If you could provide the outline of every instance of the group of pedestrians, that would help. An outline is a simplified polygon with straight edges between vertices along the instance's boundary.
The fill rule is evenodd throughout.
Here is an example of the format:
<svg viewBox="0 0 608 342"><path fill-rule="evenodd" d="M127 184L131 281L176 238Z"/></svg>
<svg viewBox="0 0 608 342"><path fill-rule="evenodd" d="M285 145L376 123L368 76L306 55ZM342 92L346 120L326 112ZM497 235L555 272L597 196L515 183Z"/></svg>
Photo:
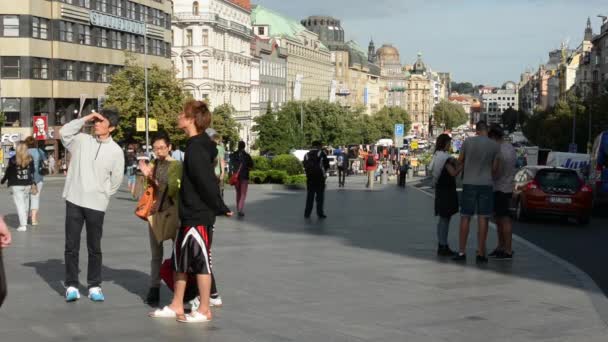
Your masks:
<svg viewBox="0 0 608 342"><path fill-rule="evenodd" d="M488 263L488 257L486 249L489 221L493 216L498 224L498 246L489 256L499 259L512 259L512 232L510 214L510 207L514 182L516 154L512 145L504 140L504 130L497 124L489 128L485 122L481 121L476 124L476 136L468 139L464 142L457 160L450 155L451 137L444 133L437 138L435 151L431 167L435 189L435 213L439 218L437 228L438 248L437 253L441 256L452 256L455 261L467 261L466 250L471 218L477 216L478 225L476 263ZM456 253L448 245L448 234L451 217L460 211L459 249ZM462 192L460 202L457 193L456 176L462 176Z"/></svg>
<svg viewBox="0 0 608 342"><path fill-rule="evenodd" d="M39 226L39 216L40 196L44 183L44 176L47 158L45 152L38 147L38 143L33 137L29 137L24 141L18 142L15 155L9 159L8 167L0 183L7 184L11 191L13 199L17 212L19 223L18 231L23 232L27 231L28 221L34 226Z"/></svg>

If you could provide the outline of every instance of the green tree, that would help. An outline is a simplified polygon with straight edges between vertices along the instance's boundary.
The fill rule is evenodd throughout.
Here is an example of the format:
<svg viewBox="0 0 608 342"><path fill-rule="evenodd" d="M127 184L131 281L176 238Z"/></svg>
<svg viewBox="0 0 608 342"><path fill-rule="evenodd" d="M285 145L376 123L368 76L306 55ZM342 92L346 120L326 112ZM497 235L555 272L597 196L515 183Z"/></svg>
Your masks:
<svg viewBox="0 0 608 342"><path fill-rule="evenodd" d="M240 140L239 133L239 129L240 125L235 121L234 116L235 110L233 106L229 104L222 104L214 109L213 113L213 117L212 126L218 133L222 138L225 144L228 144L233 150L237 145L238 141Z"/></svg>
<svg viewBox="0 0 608 342"><path fill-rule="evenodd" d="M457 82L451 82L451 90L456 92L460 94L473 94L475 89L474 85L472 83L468 82L459 83Z"/></svg>
<svg viewBox="0 0 608 342"><path fill-rule="evenodd" d="M511 107L510 107L504 111L502 115L502 121L503 127L509 131L510 132L515 132L518 121L518 115L519 115L518 111L517 111Z"/></svg>
<svg viewBox="0 0 608 342"><path fill-rule="evenodd" d="M435 123L441 126L446 129L451 129L467 122L468 120L468 116L464 110L462 106L445 100L441 100L433 109L434 119Z"/></svg>
<svg viewBox="0 0 608 342"><path fill-rule="evenodd" d="M114 136L117 141L130 141L145 142L145 132L136 132L136 119L145 117L145 101L144 68L138 65L132 57L128 56L125 67L112 76L111 82L106 91L107 100L103 106L110 107L115 107L121 115L119 126ZM162 69L154 64L148 71L148 81L149 117L158 121L158 128L167 132L176 145L185 142L185 135L176 125L177 115L181 112L184 102L188 99L188 95L183 92L181 83L175 79L173 69Z"/></svg>

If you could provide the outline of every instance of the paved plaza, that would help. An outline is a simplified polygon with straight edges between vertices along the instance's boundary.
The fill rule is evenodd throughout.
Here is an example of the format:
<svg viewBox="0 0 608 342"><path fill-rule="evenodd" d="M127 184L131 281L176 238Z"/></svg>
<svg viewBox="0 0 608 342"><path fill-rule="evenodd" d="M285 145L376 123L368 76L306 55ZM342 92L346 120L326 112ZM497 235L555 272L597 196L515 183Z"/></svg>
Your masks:
<svg viewBox="0 0 608 342"><path fill-rule="evenodd" d="M60 197L62 180L47 181L42 193L41 226L24 233L13 231L13 245L4 252L9 286L9 297L0 311L0 342L50 341L235 341L451 341L573 341L605 342L608 335L604 313L606 300L584 274L530 244L517 240L514 246L516 256L513 262L493 261L481 267L474 264L475 229L471 229L469 262L464 266L435 256L435 222L432 197L415 188L400 189L393 185L379 186L372 193L364 189L362 178L349 177L345 190L338 190L332 178L326 198L327 221L303 219L304 192L251 186L245 219L219 219L214 238L214 266L224 307L214 310L214 321L206 324L183 325L171 320L154 320L146 316L151 309L141 302L147 291L149 266L148 234L146 224L133 215L135 203L123 189L112 200L106 217L103 244L106 303L93 303L84 298L74 304L63 301L63 225L65 205ZM8 222L15 227L14 206L7 188L0 190L0 213L9 213ZM81 244L81 283L86 280L86 243ZM457 246L457 223L455 218L450 231L451 246ZM226 191L227 203L234 207L234 192ZM170 292L163 287L162 304L170 300ZM495 234L491 231L489 246L495 245ZM169 257L171 248L167 242L164 254Z"/></svg>

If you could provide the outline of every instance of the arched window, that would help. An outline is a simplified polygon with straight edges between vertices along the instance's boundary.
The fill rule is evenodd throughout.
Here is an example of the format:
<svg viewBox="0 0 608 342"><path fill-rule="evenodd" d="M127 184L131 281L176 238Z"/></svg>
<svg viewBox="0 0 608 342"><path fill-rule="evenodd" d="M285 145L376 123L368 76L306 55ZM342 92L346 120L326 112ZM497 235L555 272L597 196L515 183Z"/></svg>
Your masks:
<svg viewBox="0 0 608 342"><path fill-rule="evenodd" d="M193 3L193 7L192 9L193 15L199 15L199 5L198 1L194 1Z"/></svg>

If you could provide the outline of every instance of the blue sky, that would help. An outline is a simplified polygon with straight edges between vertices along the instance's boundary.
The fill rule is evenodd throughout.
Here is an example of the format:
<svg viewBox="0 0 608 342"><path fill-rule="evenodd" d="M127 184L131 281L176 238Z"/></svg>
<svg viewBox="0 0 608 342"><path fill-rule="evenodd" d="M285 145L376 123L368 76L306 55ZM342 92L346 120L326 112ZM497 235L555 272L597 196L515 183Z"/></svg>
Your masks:
<svg viewBox="0 0 608 342"><path fill-rule="evenodd" d="M540 63L547 61L549 51L558 48L562 41L569 40L569 46L574 49L581 43L587 18L591 17L594 33L598 33L601 21L597 14L608 14L608 0L389 0L364 1L360 0L257 0L253 2L278 11L296 19L302 19L310 15L329 15L341 19L348 39L353 39L366 48L372 35L377 48L384 43L393 43L400 51L402 63L413 64L419 51L423 54L423 60L435 70L451 72L454 80L472 82L476 84L499 85L508 80L518 81L521 72L528 68L537 68Z"/></svg>

